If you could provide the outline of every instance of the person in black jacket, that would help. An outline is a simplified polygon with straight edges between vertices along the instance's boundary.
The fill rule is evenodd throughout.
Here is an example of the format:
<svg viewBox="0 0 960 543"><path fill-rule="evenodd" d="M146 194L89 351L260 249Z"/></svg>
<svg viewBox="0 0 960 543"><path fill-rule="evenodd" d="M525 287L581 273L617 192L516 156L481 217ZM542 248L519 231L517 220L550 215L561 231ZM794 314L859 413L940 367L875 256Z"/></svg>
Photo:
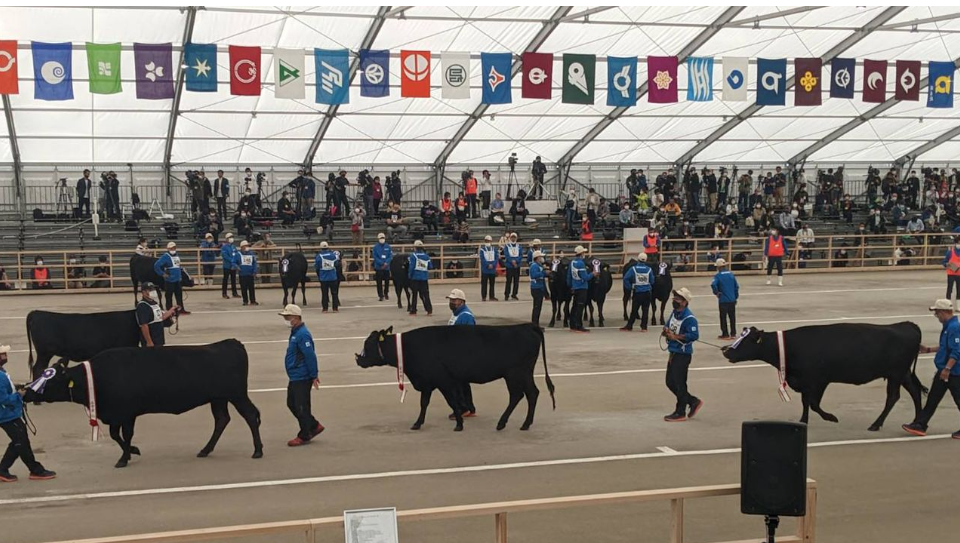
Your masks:
<svg viewBox="0 0 960 543"><path fill-rule="evenodd" d="M543 191L544 177L547 171L546 167L542 162L540 156L537 156L532 165L532 173L534 184L529 196L541 199L543 198Z"/></svg>
<svg viewBox="0 0 960 543"><path fill-rule="evenodd" d="M347 216L349 212L348 208L349 204L346 193L346 188L350 183L346 176L346 170L340 170L338 178L337 176L334 183L335 195L335 199L337 207L337 214L343 217Z"/></svg>
<svg viewBox="0 0 960 543"><path fill-rule="evenodd" d="M296 214L288 197L287 191L283 191L277 205L277 215L281 220L283 225L291 225L296 219Z"/></svg>
<svg viewBox="0 0 960 543"><path fill-rule="evenodd" d="M83 177L77 180L76 190L78 202L77 209L81 211L84 215L89 216L90 214L90 195L92 191L92 181L90 178L90 170L86 169L83 172Z"/></svg>
<svg viewBox="0 0 960 543"><path fill-rule="evenodd" d="M200 175L202 180L203 190L202 209L201 209L204 214L209 213L210 207L210 200L213 196L213 189L212 185L210 181L205 175L205 173L201 171Z"/></svg>
<svg viewBox="0 0 960 543"><path fill-rule="evenodd" d="M227 216L227 212L226 201L229 196L229 180L224 177L224 173L222 170L218 170L217 177L214 181L213 186L213 193L216 199L217 205L217 213L221 219Z"/></svg>

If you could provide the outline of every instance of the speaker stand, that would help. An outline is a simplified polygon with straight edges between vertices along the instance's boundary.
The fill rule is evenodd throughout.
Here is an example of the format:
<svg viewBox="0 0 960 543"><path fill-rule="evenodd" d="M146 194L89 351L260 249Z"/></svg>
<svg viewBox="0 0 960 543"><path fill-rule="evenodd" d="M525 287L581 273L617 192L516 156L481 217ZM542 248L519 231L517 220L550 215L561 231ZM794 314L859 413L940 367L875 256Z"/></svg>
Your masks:
<svg viewBox="0 0 960 543"><path fill-rule="evenodd" d="M765 518L765 523L767 530L767 543L775 543L775 534L780 522L779 516L771 516L767 515Z"/></svg>

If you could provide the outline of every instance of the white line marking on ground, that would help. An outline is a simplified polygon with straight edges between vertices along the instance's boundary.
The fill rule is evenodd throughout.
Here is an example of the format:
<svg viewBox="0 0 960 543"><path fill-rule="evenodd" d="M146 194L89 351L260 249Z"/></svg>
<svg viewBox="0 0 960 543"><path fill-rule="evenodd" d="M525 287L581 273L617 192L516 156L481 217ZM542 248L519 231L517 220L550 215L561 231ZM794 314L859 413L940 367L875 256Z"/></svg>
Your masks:
<svg viewBox="0 0 960 543"><path fill-rule="evenodd" d="M670 455L675 455L679 453L676 450L669 447L664 446L655 447L661 452Z"/></svg>
<svg viewBox="0 0 960 543"><path fill-rule="evenodd" d="M141 496L176 494L284 486L406 477L496 471L566 465L590 464L658 458L673 458L685 456L702 456L738 453L738 448L628 454L533 461L504 464L464 466L443 468L321 476L290 479L255 481L176 487L43 496L0 500L0 506L89 500L109 498L121 498ZM889 443L914 442L947 439L952 437L948 434L921 437L886 438L809 443L808 447L820 448L842 446Z"/></svg>

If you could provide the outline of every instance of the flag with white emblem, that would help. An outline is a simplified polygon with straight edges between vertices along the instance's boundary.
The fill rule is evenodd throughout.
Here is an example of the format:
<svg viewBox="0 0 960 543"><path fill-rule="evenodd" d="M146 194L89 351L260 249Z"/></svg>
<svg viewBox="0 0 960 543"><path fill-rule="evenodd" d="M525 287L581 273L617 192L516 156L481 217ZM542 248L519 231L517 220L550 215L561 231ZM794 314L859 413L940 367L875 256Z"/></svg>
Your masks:
<svg viewBox="0 0 960 543"><path fill-rule="evenodd" d="M927 107L934 108L953 108L953 79L956 68L954 62L941 62L931 61L928 65L928 94Z"/></svg>
<svg viewBox="0 0 960 543"><path fill-rule="evenodd" d="M523 67L521 88L523 99L551 99L552 95L553 67L553 55L549 53L535 53L527 52L522 54L522 63Z"/></svg>
<svg viewBox="0 0 960 543"><path fill-rule="evenodd" d="M470 54L462 52L441 52L441 58L442 80L442 93L441 95L443 99L469 99L471 94L470 83Z"/></svg>
<svg viewBox="0 0 960 543"><path fill-rule="evenodd" d="M763 106L781 106L785 105L786 82L786 59L764 59L760 58L758 61L757 97L756 104Z"/></svg>
<svg viewBox="0 0 960 543"><path fill-rule="evenodd" d="M302 49L274 49L274 97L285 99L305 99L305 57Z"/></svg>
<svg viewBox="0 0 960 543"><path fill-rule="evenodd" d="M881 103L886 100L887 66L887 61L879 61L866 59L863 64L864 70L862 84L863 101L871 103Z"/></svg>
<svg viewBox="0 0 960 543"><path fill-rule="evenodd" d="M507 104L512 102L511 82L512 72L512 53L481 53L482 77L482 104Z"/></svg>
<svg viewBox="0 0 960 543"><path fill-rule="evenodd" d="M628 107L635 106L637 102L637 57L607 57L608 68L607 97L607 105L614 107Z"/></svg>
<svg viewBox="0 0 960 543"><path fill-rule="evenodd" d="M852 99L854 96L854 90L855 70L856 60L852 58L834 58L831 63L830 98L837 98Z"/></svg>
<svg viewBox="0 0 960 543"><path fill-rule="evenodd" d="M86 46L89 80L89 91L93 94L115 94L121 92L122 88L120 70L121 43L107 44L98 44L87 42Z"/></svg>
<svg viewBox="0 0 960 543"><path fill-rule="evenodd" d="M232 95L257 96L261 95L261 47L232 46L228 47L229 58L230 80L230 90Z"/></svg>
<svg viewBox="0 0 960 543"><path fill-rule="evenodd" d="M920 88L919 84L921 67L921 61L896 60L895 96L896 100L902 100L919 101L920 93Z"/></svg>
<svg viewBox="0 0 960 543"><path fill-rule="evenodd" d="M134 43L134 57L136 80L136 95L138 99L148 99L153 100L172 99L174 95L174 73L171 43L155 44L146 44Z"/></svg>
<svg viewBox="0 0 960 543"><path fill-rule="evenodd" d="M35 86L35 99L51 101L74 100L74 95L72 85L72 43L52 43L32 42L31 46Z"/></svg>
<svg viewBox="0 0 960 543"><path fill-rule="evenodd" d="M712 83L714 59L702 57L689 57L686 62L688 75L687 96L688 101L704 102L713 100L713 92Z"/></svg>
<svg viewBox="0 0 960 543"><path fill-rule="evenodd" d="M18 75L18 45L16 41L10 40L0 40L0 94L14 95L19 94Z"/></svg>
<svg viewBox="0 0 960 543"><path fill-rule="evenodd" d="M725 101L747 101L747 90L748 86L747 81L749 59L744 57L725 57L722 59L723 69L723 86L722 99Z"/></svg>
<svg viewBox="0 0 960 543"><path fill-rule="evenodd" d="M562 103L568 103L593 105L595 96L595 79L596 55L572 54L563 54L563 68Z"/></svg>
<svg viewBox="0 0 960 543"><path fill-rule="evenodd" d="M359 52L360 58L360 69L361 73L360 88L360 95L364 97L384 97L390 95L389 84L389 51L383 50L362 50Z"/></svg>
<svg viewBox="0 0 960 543"><path fill-rule="evenodd" d="M339 50L333 50L315 49L316 97L316 102L322 104L333 105L349 103L349 89L350 85L349 64L349 51L345 49Z"/></svg>
<svg viewBox="0 0 960 543"><path fill-rule="evenodd" d="M185 80L186 90L193 92L217 92L217 46L213 44L200 44L188 43L185 47L186 76Z"/></svg>

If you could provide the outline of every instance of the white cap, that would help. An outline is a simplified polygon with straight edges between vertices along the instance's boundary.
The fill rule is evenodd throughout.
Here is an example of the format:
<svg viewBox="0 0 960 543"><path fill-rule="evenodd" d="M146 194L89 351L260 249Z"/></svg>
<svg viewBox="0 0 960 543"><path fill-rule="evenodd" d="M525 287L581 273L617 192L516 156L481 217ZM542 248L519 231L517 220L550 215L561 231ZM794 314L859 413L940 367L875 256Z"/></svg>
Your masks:
<svg viewBox="0 0 960 543"><path fill-rule="evenodd" d="M329 246L327 242L326 241L322 241L320 245L320 249L327 249Z"/></svg>
<svg viewBox="0 0 960 543"><path fill-rule="evenodd" d="M385 239L385 234L383 233L378 233L377 238L380 239Z"/></svg>
<svg viewBox="0 0 960 543"><path fill-rule="evenodd" d="M293 304L288 304L282 311L277 314L284 316L302 316L302 312L301 308L297 305Z"/></svg>
<svg viewBox="0 0 960 543"><path fill-rule="evenodd" d="M212 233L208 233L205 235L205 239L213 239L213 237Z"/></svg>
<svg viewBox="0 0 960 543"><path fill-rule="evenodd" d="M225 235L225 239L229 240L234 238L232 237L234 237L232 233L227 232Z"/></svg>
<svg viewBox="0 0 960 543"><path fill-rule="evenodd" d="M461 300L466 301L465 293L460 289L453 289L450 294L445 297L448 299L457 299Z"/></svg>
<svg viewBox="0 0 960 543"><path fill-rule="evenodd" d="M640 262L646 262L648 258L647 254L645 253L639 253L637 259Z"/></svg>
<svg viewBox="0 0 960 543"><path fill-rule="evenodd" d="M11 351L11 347L8 345L0 345L0 353L8 353Z"/></svg>
<svg viewBox="0 0 960 543"><path fill-rule="evenodd" d="M530 243L533 245L538 246L542 244L541 240L539 239L535 239Z"/></svg>
<svg viewBox="0 0 960 543"><path fill-rule="evenodd" d="M543 253L541 251L537 250L536 249L533 253L533 257L534 259L538 258L543 257Z"/></svg>
<svg viewBox="0 0 960 543"><path fill-rule="evenodd" d="M177 247L176 243L172 241L171 241L166 245L167 249L172 249Z"/></svg>
<svg viewBox="0 0 960 543"><path fill-rule="evenodd" d="M727 263L726 263L725 259L721 258L717 258L715 264L718 267L726 266Z"/></svg>
<svg viewBox="0 0 960 543"><path fill-rule="evenodd" d="M518 237L517 233L513 232L509 234L509 238L516 238Z"/></svg>
<svg viewBox="0 0 960 543"><path fill-rule="evenodd" d="M673 294L684 299L689 303L692 301L692 295L690 291L685 287L679 289L673 290Z"/></svg>
<svg viewBox="0 0 960 543"><path fill-rule="evenodd" d="M939 299L935 301L934 305L929 308L931 311L942 310L953 311L953 305L950 299Z"/></svg>
<svg viewBox="0 0 960 543"><path fill-rule="evenodd" d="M246 247L250 245L248 241L247 240L243 240L242 242L241 240L240 246L241 248Z"/></svg>
<svg viewBox="0 0 960 543"><path fill-rule="evenodd" d="M575 253L577 254L581 254L586 252L586 250L583 246L579 245L575 247Z"/></svg>
<svg viewBox="0 0 960 543"><path fill-rule="evenodd" d="M423 244L422 240L415 240L413 245L415 246L413 247L423 247Z"/></svg>
<svg viewBox="0 0 960 543"><path fill-rule="evenodd" d="M484 241L488 242L492 242L492 237L490 235L486 235L484 238Z"/></svg>

